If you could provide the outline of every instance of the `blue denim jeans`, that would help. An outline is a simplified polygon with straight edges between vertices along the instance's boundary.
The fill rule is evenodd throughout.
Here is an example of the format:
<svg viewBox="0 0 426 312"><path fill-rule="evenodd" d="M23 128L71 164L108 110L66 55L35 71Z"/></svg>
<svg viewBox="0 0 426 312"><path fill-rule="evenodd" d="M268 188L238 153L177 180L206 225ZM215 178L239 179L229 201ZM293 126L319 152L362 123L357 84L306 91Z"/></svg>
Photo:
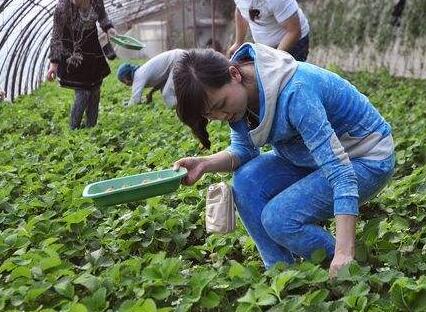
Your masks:
<svg viewBox="0 0 426 312"><path fill-rule="evenodd" d="M240 217L248 232L255 242L264 263L267 268L279 261L290 263L294 261L294 254L308 259L316 249L325 249L328 259L334 256L335 241L334 237L317 223L334 217L333 200L333 191L329 183L319 169L315 170L295 166L289 161L273 152L264 153L248 162L236 171L233 178L234 197ZM351 161L358 180L359 198L359 205L376 195L385 185L393 174L395 159L393 155L384 160L376 161L358 158Z"/></svg>

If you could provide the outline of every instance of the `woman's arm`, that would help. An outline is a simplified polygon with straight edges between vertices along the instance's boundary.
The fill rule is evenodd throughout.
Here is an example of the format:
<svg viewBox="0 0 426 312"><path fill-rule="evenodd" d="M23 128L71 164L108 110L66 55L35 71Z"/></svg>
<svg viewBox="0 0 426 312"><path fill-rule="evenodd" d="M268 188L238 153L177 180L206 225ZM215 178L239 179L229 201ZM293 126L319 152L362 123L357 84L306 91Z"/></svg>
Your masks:
<svg viewBox="0 0 426 312"><path fill-rule="evenodd" d="M270 8L273 13L276 20L285 30L285 34L278 45L277 49L287 51L293 47L300 38L301 34L301 28L299 16L298 11L299 11L299 7L296 0L288 0L284 1L270 1Z"/></svg>
<svg viewBox="0 0 426 312"><path fill-rule="evenodd" d="M356 216L350 215L336 215L336 239L335 254L329 270L330 277L335 277L335 276L340 268L354 259L355 255L355 236Z"/></svg>
<svg viewBox="0 0 426 312"><path fill-rule="evenodd" d="M239 165L238 161L230 152L226 151L222 151L215 154L205 157L189 157L183 158L175 162L173 168L175 171L182 167L186 168L188 172L187 176L181 182L186 185L191 185L198 181L202 177L204 173L211 172L221 172L232 171Z"/></svg>
<svg viewBox="0 0 426 312"><path fill-rule="evenodd" d="M113 28L113 25L110 20L106 12L103 0L97 0L97 5L98 21L103 31L107 33L109 29Z"/></svg>
<svg viewBox="0 0 426 312"><path fill-rule="evenodd" d="M205 157L204 158L203 165L204 173L209 172L231 172L235 170L239 165L239 159L227 151L222 151L215 154Z"/></svg>
<svg viewBox="0 0 426 312"><path fill-rule="evenodd" d="M282 27L284 28L286 32L279 44L277 48L279 50L287 51L291 49L297 42L300 38L301 34L301 27L299 17L297 12L296 12L287 20L282 23Z"/></svg>
<svg viewBox="0 0 426 312"><path fill-rule="evenodd" d="M142 94L147 82L148 76L147 78L146 69L146 64L144 64L136 70L133 78L132 89L132 95L130 100L129 101L128 106L132 106L132 105L140 103L141 101Z"/></svg>
<svg viewBox="0 0 426 312"><path fill-rule="evenodd" d="M242 122L235 123L231 129L231 145L225 150L206 157L190 157L184 158L175 162L174 167L175 170L182 166L188 170L188 175L183 181L184 184L190 185L196 182L204 173L211 172L230 172L234 171L239 167L259 155L259 148L252 146L249 142L249 135L247 127L243 121Z"/></svg>
<svg viewBox="0 0 426 312"><path fill-rule="evenodd" d="M66 10L64 1L59 1L56 6L54 13L53 20L53 26L51 39L50 46L50 52L49 56L50 62L54 64L58 64L62 58L63 50L63 45L62 43L64 26L66 22L65 10Z"/></svg>
<svg viewBox="0 0 426 312"><path fill-rule="evenodd" d="M241 45L244 41L247 33L248 23L241 14L241 13L237 7L234 14L235 18L235 41L228 51L228 55L231 56Z"/></svg>

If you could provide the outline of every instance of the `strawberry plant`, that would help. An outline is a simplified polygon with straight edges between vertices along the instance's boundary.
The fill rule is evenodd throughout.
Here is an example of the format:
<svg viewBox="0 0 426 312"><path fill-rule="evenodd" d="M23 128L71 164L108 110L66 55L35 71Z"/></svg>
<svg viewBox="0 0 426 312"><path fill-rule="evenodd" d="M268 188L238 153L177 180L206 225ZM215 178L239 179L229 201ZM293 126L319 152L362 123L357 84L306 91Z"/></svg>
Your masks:
<svg viewBox="0 0 426 312"><path fill-rule="evenodd" d="M379 196L362 207L357 229L357 262L345 267L333 282L328 279L327 267L321 265L321 254L312 262L298 262L292 265L278 264L265 272L252 240L240 223L234 233L223 235L206 235L204 228L205 192L209 184L219 181L221 176L207 175L193 187L181 187L175 193L138 202L101 208L81 196L84 185L95 181L152 170L170 168L175 160L187 155L204 154L221 150L229 144L227 125L218 123L209 125L212 135L212 151L203 151L188 129L180 123L173 111L166 108L159 95L154 96L154 104L123 108L122 101L130 96L130 90L118 83L113 75L107 78L102 88L100 119L96 128L71 131L68 127L68 116L73 97L72 92L47 83L31 95L21 97L13 104L0 104L0 311L305 311L424 311L426 282L424 277L426 268L426 81L398 79L383 72L377 74L357 73L342 73L370 98L393 127L397 153L397 169L392 181Z"/></svg>

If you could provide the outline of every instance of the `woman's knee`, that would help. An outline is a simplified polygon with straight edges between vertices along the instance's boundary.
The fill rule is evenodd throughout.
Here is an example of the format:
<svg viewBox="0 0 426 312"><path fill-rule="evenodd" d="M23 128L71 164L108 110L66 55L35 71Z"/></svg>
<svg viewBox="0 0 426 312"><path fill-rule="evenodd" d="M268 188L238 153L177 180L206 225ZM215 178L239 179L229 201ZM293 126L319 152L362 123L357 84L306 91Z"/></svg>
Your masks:
<svg viewBox="0 0 426 312"><path fill-rule="evenodd" d="M279 207L276 206L276 203L268 203L264 208L262 212L261 219L262 224L265 230L272 239L278 243L284 246L289 245L294 241L299 239L299 235L303 229L303 223L298 221L291 213L290 210L283 206Z"/></svg>

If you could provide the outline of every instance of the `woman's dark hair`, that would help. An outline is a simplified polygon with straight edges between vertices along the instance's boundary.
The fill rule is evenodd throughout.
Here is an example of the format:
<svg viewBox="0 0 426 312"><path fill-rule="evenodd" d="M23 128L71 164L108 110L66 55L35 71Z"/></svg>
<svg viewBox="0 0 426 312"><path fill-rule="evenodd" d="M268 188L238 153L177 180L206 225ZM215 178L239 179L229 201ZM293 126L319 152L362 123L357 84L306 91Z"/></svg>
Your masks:
<svg viewBox="0 0 426 312"><path fill-rule="evenodd" d="M224 55L211 49L194 49L185 52L181 59L175 63L173 73L173 77L177 102L176 111L180 120L191 128L193 132L205 148L209 149L211 144L209 140L209 135L206 128L209 121L204 117L209 105L209 101L206 89L210 88L215 89L220 88L231 81L229 70L230 62Z"/></svg>

